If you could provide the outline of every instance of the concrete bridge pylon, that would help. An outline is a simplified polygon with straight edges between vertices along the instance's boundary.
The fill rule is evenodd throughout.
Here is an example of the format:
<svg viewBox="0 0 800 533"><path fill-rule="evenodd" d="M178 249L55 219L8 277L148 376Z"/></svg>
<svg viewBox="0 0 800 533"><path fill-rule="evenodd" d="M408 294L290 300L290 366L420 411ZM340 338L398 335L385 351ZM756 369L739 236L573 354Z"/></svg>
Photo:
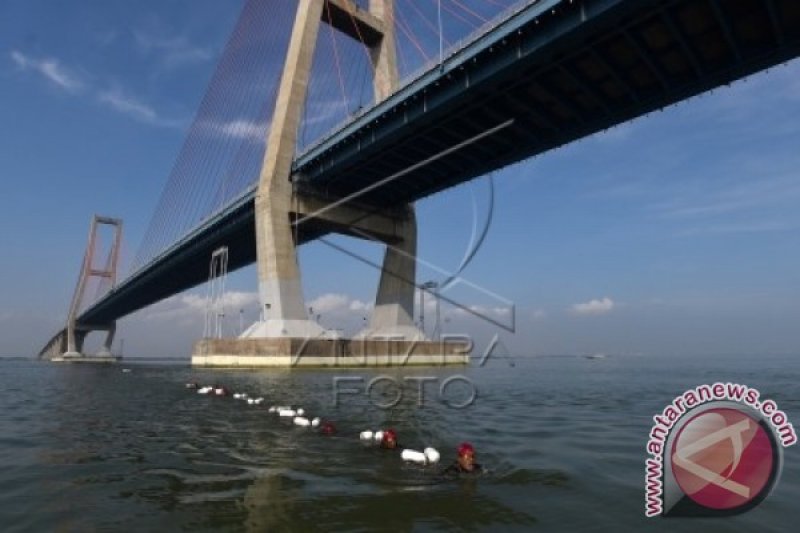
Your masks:
<svg viewBox="0 0 800 533"><path fill-rule="evenodd" d="M218 366L240 365L263 366L284 366L292 356L298 362L318 365L343 364L340 359L356 352L368 359L374 355L383 364L391 364L392 357L417 354L417 362L466 362L466 354L427 340L414 323L417 227L413 203L387 208L361 204L357 198L331 198L316 191L303 189L291 173L318 34L323 23L357 40L367 47L374 72L373 91L377 102L387 98L398 86L394 28L394 0L370 0L369 10L360 9L352 0L299 0L298 7L277 98L255 200L257 268L262 319L253 324L237 339L204 339L195 346L192 364ZM297 229L303 223L322 233L339 233L379 241L387 244L374 310L368 327L353 339L342 339L309 317L303 295L297 252ZM301 359L296 358L295 345L311 352ZM381 344L369 343L380 338ZM356 338L361 345L355 348Z"/></svg>

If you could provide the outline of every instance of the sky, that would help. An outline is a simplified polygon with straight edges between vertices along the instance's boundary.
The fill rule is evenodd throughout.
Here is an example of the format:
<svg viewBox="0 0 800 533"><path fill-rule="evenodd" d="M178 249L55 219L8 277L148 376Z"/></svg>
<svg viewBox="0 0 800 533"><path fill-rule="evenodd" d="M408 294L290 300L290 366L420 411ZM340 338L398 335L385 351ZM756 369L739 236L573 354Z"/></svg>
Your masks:
<svg viewBox="0 0 800 533"><path fill-rule="evenodd" d="M619 353L645 356L800 353L800 209L800 63L792 62L596 135L417 203L420 260L418 281L442 281L459 268L473 241L488 223L486 239L446 296L462 306L441 305L444 331L474 335L479 352L496 333L516 355ZM242 5L242 0L114 0L56 3L44 0L0 0L0 240L7 255L0 268L0 356L32 356L64 323L86 243L89 222L94 212L124 219L123 265L131 265ZM358 330L368 315L378 281L377 269L353 257L379 262L382 246L337 237L301 247L300 258L306 300L325 327ZM188 357L192 342L203 334L206 290L203 286L139 312L119 322L117 341L127 355ZM257 307L255 270L251 266L228 277L227 331L233 334L255 319ZM434 307L429 297L426 308L428 332Z"/></svg>

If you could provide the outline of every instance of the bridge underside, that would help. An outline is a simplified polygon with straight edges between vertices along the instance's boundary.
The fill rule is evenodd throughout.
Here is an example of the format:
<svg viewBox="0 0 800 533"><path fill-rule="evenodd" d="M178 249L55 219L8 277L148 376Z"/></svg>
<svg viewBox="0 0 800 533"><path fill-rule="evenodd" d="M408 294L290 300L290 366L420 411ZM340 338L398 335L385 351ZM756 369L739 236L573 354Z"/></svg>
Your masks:
<svg viewBox="0 0 800 533"><path fill-rule="evenodd" d="M577 0L573 2L541 2L519 14L445 63L444 69L432 71L297 159L294 168L308 187L333 197L359 195L362 200L378 205L413 202L493 170L520 161L798 56L800 49L800 2L793 0L683 0L663 1ZM468 146L448 154L364 194L358 192L511 119L514 123Z"/></svg>
<svg viewBox="0 0 800 533"><path fill-rule="evenodd" d="M520 161L796 57L800 51L800 3L795 0L635 0L541 1L517 14L448 59L443 66L425 74L297 158L293 167L297 188L329 200L355 195L360 202L380 208L407 204L512 163ZM207 280L209 255L219 246L228 245L230 271L256 261L254 199L252 190L127 280L78 318L82 324L105 324ZM310 221L298 228L298 243L314 240L329 230ZM497 130L472 144L469 140L493 128ZM462 142L469 146L453 150Z"/></svg>

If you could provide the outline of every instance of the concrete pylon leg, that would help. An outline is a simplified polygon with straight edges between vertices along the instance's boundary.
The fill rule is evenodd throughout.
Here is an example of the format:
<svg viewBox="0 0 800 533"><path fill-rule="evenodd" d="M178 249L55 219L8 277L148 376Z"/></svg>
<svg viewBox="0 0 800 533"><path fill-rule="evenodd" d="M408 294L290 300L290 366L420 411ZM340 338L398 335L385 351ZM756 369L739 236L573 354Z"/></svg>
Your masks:
<svg viewBox="0 0 800 533"><path fill-rule="evenodd" d="M112 350L116 329L116 324L112 324L109 328L107 332L105 340L97 355L103 357L110 357L112 354L111 350Z"/></svg>
<svg viewBox="0 0 800 533"><path fill-rule="evenodd" d="M302 292L296 249L289 218L292 196L290 177L300 121L324 3L317 0L300 0L272 121L256 199L256 238L260 301L263 318L242 333L241 338L316 337L324 334L323 328L307 318Z"/></svg>
<svg viewBox="0 0 800 533"><path fill-rule="evenodd" d="M66 351L62 355L65 357L78 357L82 355L78 347L78 343L77 334L74 324L70 322L67 326L66 330L67 334ZM82 344L82 338L81 340L81 346Z"/></svg>
<svg viewBox="0 0 800 533"><path fill-rule="evenodd" d="M396 244L387 246L384 258L375 306L371 319L369 329L359 336L402 338L407 340L416 339L424 339L424 334L413 324L416 269L417 225L413 206L407 206L407 216L398 229L402 240Z"/></svg>
<svg viewBox="0 0 800 533"><path fill-rule="evenodd" d="M274 187L271 195L267 198L259 199L256 204L258 225L256 229L258 254L259 290L263 319L246 330L240 337L247 338L299 337L304 338L321 336L326 331L315 322L309 320L305 308L295 243L289 218L290 192L279 187Z"/></svg>
<svg viewBox="0 0 800 533"><path fill-rule="evenodd" d="M77 353L82 355L84 350L84 345L88 332L84 331L77 331L75 335L76 345L76 349Z"/></svg>
<svg viewBox="0 0 800 533"><path fill-rule="evenodd" d="M374 69L374 81L373 85L375 96L375 101L379 102L387 98L398 86L398 78L397 59L394 28L395 14L395 0L369 0L369 12L385 23L383 37L378 45L370 49L371 58Z"/></svg>

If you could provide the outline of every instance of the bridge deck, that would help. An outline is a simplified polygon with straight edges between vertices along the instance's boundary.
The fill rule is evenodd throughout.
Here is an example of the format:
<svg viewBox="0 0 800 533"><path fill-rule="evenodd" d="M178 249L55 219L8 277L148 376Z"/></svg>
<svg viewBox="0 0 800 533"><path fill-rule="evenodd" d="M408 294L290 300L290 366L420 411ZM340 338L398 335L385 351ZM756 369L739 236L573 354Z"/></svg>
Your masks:
<svg viewBox="0 0 800 533"><path fill-rule="evenodd" d="M513 125L368 192L362 199L381 206L418 200L490 171L536 155L795 57L800 45L800 2L789 0L671 0L560 0L540 1L516 14L492 31L422 77L297 158L294 167L308 185L334 197L350 195L512 118Z"/></svg>
<svg viewBox="0 0 800 533"><path fill-rule="evenodd" d="M418 200L488 172L544 152L795 57L800 53L800 3L795 0L670 0L542 0L526 8L393 95L297 158L294 167L302 186L333 198L355 194L428 158L436 159L360 196L358 200L384 206ZM255 261L253 193L249 192L125 281L78 318L81 323L107 323L206 280L210 253L223 243L230 247L230 271ZM510 120L511 124L462 149L435 156ZM302 232L301 241L315 239L320 233Z"/></svg>

